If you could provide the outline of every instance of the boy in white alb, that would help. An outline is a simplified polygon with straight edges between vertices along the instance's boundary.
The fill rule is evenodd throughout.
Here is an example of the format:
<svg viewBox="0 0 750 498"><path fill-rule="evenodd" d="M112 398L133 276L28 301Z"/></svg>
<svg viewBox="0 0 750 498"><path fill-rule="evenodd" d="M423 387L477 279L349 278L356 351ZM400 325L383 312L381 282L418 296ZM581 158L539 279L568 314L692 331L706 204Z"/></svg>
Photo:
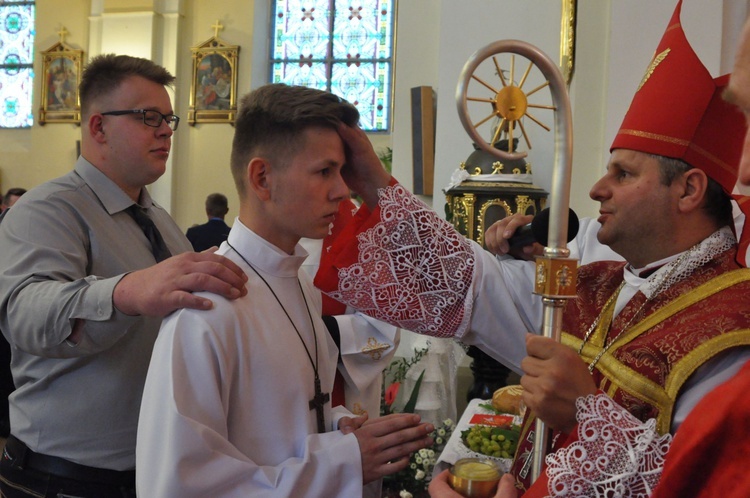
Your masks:
<svg viewBox="0 0 750 498"><path fill-rule="evenodd" d="M278 84L263 86L243 98L236 124L231 163L240 199L240 213L219 253L236 262L248 274L248 296L234 301L216 299L213 310L175 313L165 320L156 343L144 393L138 430L137 458L139 495L153 497L281 497L361 497L364 485L407 466L409 454L430 444L431 425L420 423L417 415L402 414L369 421L340 408L332 409L330 401L338 352L321 319L321 296L301 267L308 253L297 243L301 237L323 238L327 233L340 201L350 194L340 174L346 162L344 145L336 130L342 124L355 126L359 115L354 107L330 93Z"/></svg>

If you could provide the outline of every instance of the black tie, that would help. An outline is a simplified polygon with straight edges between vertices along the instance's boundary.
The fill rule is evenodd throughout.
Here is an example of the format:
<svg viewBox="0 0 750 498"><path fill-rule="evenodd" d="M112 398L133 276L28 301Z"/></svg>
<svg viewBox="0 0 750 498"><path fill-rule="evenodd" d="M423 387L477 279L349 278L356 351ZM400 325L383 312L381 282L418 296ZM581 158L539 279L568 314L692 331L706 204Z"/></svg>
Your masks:
<svg viewBox="0 0 750 498"><path fill-rule="evenodd" d="M170 257L171 254L164 241L160 233L152 220L146 213L144 209L137 205L132 205L128 210L129 213L141 228L151 244L152 252L157 262L160 262Z"/></svg>

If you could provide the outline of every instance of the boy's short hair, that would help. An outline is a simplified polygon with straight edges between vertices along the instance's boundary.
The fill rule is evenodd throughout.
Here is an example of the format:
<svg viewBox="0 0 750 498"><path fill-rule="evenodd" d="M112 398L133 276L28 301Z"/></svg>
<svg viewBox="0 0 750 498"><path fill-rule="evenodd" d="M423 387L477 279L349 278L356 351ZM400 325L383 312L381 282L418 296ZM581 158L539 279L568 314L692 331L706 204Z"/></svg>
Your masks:
<svg viewBox="0 0 750 498"><path fill-rule="evenodd" d="M126 79L132 76L139 76L164 86L171 86L176 78L165 68L147 59L125 55L103 54L92 58L83 71L79 88L82 115L87 116L93 103L100 97L108 95L118 88Z"/></svg>
<svg viewBox="0 0 750 498"><path fill-rule="evenodd" d="M262 155L281 167L296 153L301 145L300 138L304 131L311 127L326 127L334 129L341 123L351 126L356 126L359 120L359 113L353 105L332 93L306 87L281 84L267 84L242 97L236 120L231 157L231 169L240 197L244 195L243 180L248 162L252 157Z"/></svg>

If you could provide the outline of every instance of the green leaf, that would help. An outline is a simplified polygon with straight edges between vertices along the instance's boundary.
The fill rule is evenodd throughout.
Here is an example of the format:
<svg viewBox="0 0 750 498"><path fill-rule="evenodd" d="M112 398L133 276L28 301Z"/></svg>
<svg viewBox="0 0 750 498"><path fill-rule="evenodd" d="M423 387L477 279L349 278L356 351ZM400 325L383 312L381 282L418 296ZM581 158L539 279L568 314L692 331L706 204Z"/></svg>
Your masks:
<svg viewBox="0 0 750 498"><path fill-rule="evenodd" d="M419 393L425 370L423 370L417 380L408 401L403 409L403 413L414 413Z"/></svg>

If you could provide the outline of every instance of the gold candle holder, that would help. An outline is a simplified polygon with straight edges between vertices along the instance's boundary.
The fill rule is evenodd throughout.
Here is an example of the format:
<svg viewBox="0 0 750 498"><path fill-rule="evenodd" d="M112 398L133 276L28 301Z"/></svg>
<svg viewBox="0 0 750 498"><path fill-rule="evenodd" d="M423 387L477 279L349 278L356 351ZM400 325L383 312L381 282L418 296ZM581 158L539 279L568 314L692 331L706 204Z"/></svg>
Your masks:
<svg viewBox="0 0 750 498"><path fill-rule="evenodd" d="M492 498L496 492L499 480L502 478L503 473L494 462L488 459L474 458L465 458L457 461L450 469L450 483L452 488L466 498Z"/></svg>

